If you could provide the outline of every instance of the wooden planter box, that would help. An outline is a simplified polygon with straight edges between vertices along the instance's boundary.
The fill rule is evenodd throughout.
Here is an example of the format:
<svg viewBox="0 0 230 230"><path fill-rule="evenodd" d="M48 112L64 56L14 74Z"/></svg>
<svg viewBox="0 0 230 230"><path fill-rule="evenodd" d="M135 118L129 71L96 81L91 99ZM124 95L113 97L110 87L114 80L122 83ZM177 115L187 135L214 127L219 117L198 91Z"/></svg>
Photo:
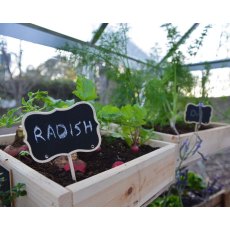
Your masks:
<svg viewBox="0 0 230 230"><path fill-rule="evenodd" d="M28 207L40 206L42 207L47 206L72 206L72 195L70 191L44 176L8 154L1 150L0 151L0 165L4 167L12 172L13 184L14 186L18 183L24 183L26 186L27 195L19 198L15 202L15 206L25 207L30 206ZM5 145L12 143L14 139L15 134L11 134L5 135L0 136L0 144Z"/></svg>
<svg viewBox="0 0 230 230"><path fill-rule="evenodd" d="M175 144L152 140L147 143L154 147L160 147L159 149L122 165L96 175L84 180L65 187L58 184L37 172L15 158L0 150L0 165L12 171L14 185L19 182L26 184L27 196L18 198L15 203L16 206L140 206L143 204L173 181L175 176L176 157L177 157ZM14 138L14 134L0 136L0 144L11 144Z"/></svg>
<svg viewBox="0 0 230 230"><path fill-rule="evenodd" d="M213 128L199 131L198 132L199 135L203 141L201 144L201 148L198 150L205 156L210 155L218 152L219 150L224 149L230 147L230 124L220 123L212 123ZM177 145L177 151L179 154L179 149L184 140L188 138L190 139L191 143L193 143L195 139L193 133L191 132L192 133L181 134L180 136L176 135L168 134L159 132L155 132L156 134L156 138L163 141L167 142L176 143ZM190 164L195 161L201 158L201 156L197 153L185 161L183 165L185 166Z"/></svg>
<svg viewBox="0 0 230 230"><path fill-rule="evenodd" d="M211 196L208 200L204 201L201 203L193 207L230 207L230 191L221 190L221 191Z"/></svg>

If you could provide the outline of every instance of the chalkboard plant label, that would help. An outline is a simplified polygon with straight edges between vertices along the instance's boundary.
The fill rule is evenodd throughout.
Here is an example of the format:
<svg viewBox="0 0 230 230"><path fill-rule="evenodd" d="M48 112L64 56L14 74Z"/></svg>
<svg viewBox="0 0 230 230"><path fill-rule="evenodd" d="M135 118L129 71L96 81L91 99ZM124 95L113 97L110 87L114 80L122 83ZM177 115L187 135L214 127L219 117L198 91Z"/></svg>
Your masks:
<svg viewBox="0 0 230 230"><path fill-rule="evenodd" d="M79 102L66 109L58 109L48 112L31 112L25 115L22 120L22 124L25 135L25 142L28 146L32 157L35 161L42 163L47 162L61 155L65 155L69 156L73 153L78 151L85 152L90 152L95 150L101 145L101 139L99 125L94 108L87 102Z"/></svg>
<svg viewBox="0 0 230 230"><path fill-rule="evenodd" d="M185 122L187 123L191 123L207 125L210 123L212 115L212 107L210 106L204 106L203 103L200 103L197 105L190 103L188 104L187 104L185 112Z"/></svg>

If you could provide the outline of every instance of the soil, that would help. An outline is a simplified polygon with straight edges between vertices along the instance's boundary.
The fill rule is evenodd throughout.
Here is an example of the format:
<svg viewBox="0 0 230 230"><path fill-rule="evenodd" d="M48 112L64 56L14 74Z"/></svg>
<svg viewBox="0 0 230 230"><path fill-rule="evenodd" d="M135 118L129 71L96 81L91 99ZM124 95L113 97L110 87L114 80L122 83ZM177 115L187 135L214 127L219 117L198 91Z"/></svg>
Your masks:
<svg viewBox="0 0 230 230"><path fill-rule="evenodd" d="M178 123L177 125L176 123L177 132L178 130L179 134L189 133L190 132L194 132L195 128L195 126L194 124L190 124ZM175 131L169 126L171 125L159 126L161 125L156 125L154 128L155 131L159 132L166 133L174 135L176 135ZM214 127L211 125L201 125L199 129L200 130L204 130L209 129Z"/></svg>
<svg viewBox="0 0 230 230"><path fill-rule="evenodd" d="M92 152L77 152L78 159L83 160L87 165L85 174L79 171L75 171L77 181L80 181L90 177L107 170L111 169L113 163L117 161L121 161L125 163L148 153L157 149L147 145L141 145L138 153L132 153L129 146L121 139L113 139L104 137L102 139L101 150ZM16 158L35 170L54 181L59 184L63 186L67 186L76 182L72 180L70 171L66 171L62 168L60 168L54 163L55 159L47 163L39 163L35 161L29 156L17 156ZM4 149L4 146L0 146L0 148Z"/></svg>

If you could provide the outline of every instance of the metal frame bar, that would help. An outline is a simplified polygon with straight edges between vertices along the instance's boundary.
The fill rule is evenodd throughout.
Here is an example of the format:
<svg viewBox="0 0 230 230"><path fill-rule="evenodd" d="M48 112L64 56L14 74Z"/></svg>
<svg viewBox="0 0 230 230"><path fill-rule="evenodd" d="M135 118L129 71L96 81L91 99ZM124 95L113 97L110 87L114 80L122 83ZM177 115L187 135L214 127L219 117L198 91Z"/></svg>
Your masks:
<svg viewBox="0 0 230 230"><path fill-rule="evenodd" d="M184 43L185 41L189 36L199 25L199 23L194 23L188 30L179 40L175 45L175 46L171 48L168 52L162 59L158 64L159 67L167 58L168 58L172 55L174 51L178 49L180 45Z"/></svg>
<svg viewBox="0 0 230 230"><path fill-rule="evenodd" d="M101 24L98 29L95 33L90 42L92 44L96 44L97 40L98 41L105 29L108 25L110 23L101 23Z"/></svg>
<svg viewBox="0 0 230 230"><path fill-rule="evenodd" d="M74 47L79 44L84 46L88 46L99 50L104 50L105 52L112 53L119 56L123 57L141 64L146 64L146 62L137 59L126 55L115 52L110 51L103 48L90 43L91 42L85 42L81 40L70 37L42 27L33 24L27 23L0 23L0 34L31 42L50 47L58 49L65 50L65 47Z"/></svg>
<svg viewBox="0 0 230 230"><path fill-rule="evenodd" d="M73 47L78 44L89 46L98 49L102 49L89 42L86 42L58 33L33 24L25 23L0 23L0 34L35 43L58 49L64 49L66 44ZM230 67L230 59L223 59L219 60L189 64L186 65L189 69L191 71L201 70L205 70L207 65L209 65L210 69L223 68ZM196 22L182 37L178 43L179 46L197 26L198 26ZM112 53L119 55L123 57L142 64L148 65L146 62L124 55L114 52ZM100 31L100 37L103 32L106 26L105 25L101 25L97 31L99 33ZM168 56L170 51L166 55L160 62L160 63L164 61ZM91 41L91 42L95 40L94 36ZM106 24L108 23L101 23Z"/></svg>
<svg viewBox="0 0 230 230"><path fill-rule="evenodd" d="M223 68L229 68L230 66L230 59L222 59L220 60L210 61L197 63L191 64L186 65L190 71L201 71L206 69L208 65L208 68L212 69Z"/></svg>

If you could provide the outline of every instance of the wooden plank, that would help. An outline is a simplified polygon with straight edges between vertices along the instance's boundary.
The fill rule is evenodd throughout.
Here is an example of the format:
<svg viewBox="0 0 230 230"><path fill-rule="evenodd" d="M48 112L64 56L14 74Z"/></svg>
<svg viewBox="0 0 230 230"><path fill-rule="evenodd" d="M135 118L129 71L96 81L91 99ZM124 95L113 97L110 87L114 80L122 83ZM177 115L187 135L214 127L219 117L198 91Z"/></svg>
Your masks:
<svg viewBox="0 0 230 230"><path fill-rule="evenodd" d="M16 185L18 183L24 183L26 186L27 195L25 197L21 197L17 199L15 205L24 207L25 206L68 206L72 206L72 195L70 191L44 176L13 157L1 150L0 151L0 165L9 169L12 171L13 179L13 185ZM0 143L9 144L14 138L14 134L10 135L6 135L0 136Z"/></svg>
<svg viewBox="0 0 230 230"><path fill-rule="evenodd" d="M217 193L211 196L206 200L195 206L193 207L223 207L223 202L224 192L226 191L222 190Z"/></svg>
<svg viewBox="0 0 230 230"><path fill-rule="evenodd" d="M171 144L165 143L163 147L159 149L122 165L99 174L80 182L65 187L73 192L73 206L114 206L118 207L125 206L140 206L156 194L160 190L168 184L174 179L176 160L175 144ZM151 146L163 145L163 142L152 141Z"/></svg>
<svg viewBox="0 0 230 230"><path fill-rule="evenodd" d="M138 173L134 167L130 167L125 164L121 166L118 166L123 168L119 169L118 167L99 174L88 179L66 187L73 192L73 206L88 207L94 207L117 206L121 207L124 206L138 206L139 196L138 189L140 185L139 184Z"/></svg>
<svg viewBox="0 0 230 230"><path fill-rule="evenodd" d="M172 154L172 150L169 146L165 146L158 150L153 152L158 152L156 156L154 157L153 157L149 155L149 158L144 159L144 157L141 163L140 172L140 191L141 197L140 201L141 205L151 198L151 197L157 193L173 181L174 181L175 177L176 159L177 154L176 153Z"/></svg>
<svg viewBox="0 0 230 230"><path fill-rule="evenodd" d="M15 133L11 134L0 135L0 144L3 145L7 145L11 144L14 140L15 136Z"/></svg>
<svg viewBox="0 0 230 230"><path fill-rule="evenodd" d="M156 199L164 192L169 190L170 186L174 184L172 183L175 183L175 180L173 181L164 187L160 190L153 196L142 205L142 207L146 207L150 204Z"/></svg>
<svg viewBox="0 0 230 230"><path fill-rule="evenodd" d="M224 198L223 196L224 202L223 200L224 206L225 207L230 207L230 191L229 190L227 191L223 194Z"/></svg>
<svg viewBox="0 0 230 230"><path fill-rule="evenodd" d="M229 124L221 123L213 123L211 124L215 127L214 128L205 130L198 131L198 134L202 140L201 147L199 150L204 156L207 156L216 153L221 150L230 147L230 126ZM180 136L168 134L157 132L155 132L157 137L161 140L168 142L175 143L178 145L178 152L179 154L179 148L182 144L184 140L189 139L193 145L194 142L195 144L195 137L192 132L180 135ZM201 158L200 154L195 154L192 156L183 163L183 166L186 166L192 163ZM178 159L179 159L179 155L178 154Z"/></svg>

